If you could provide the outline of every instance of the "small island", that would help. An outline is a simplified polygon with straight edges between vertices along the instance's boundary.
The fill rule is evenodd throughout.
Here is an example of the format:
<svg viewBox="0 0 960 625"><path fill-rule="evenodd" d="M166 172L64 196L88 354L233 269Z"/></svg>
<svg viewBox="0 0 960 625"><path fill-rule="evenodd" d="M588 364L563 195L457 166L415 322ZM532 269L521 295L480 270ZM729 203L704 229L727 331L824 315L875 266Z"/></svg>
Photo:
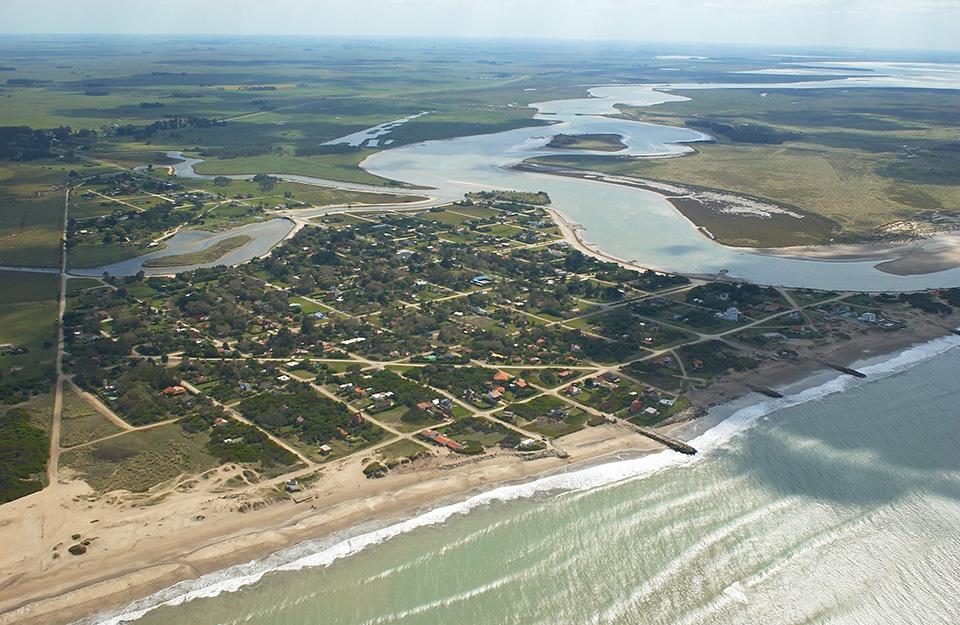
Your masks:
<svg viewBox="0 0 960 625"><path fill-rule="evenodd" d="M182 254L159 257L145 261L142 266L149 268L180 267L208 263L212 262L245 245L253 239L247 235L238 235L221 240L207 248L199 251Z"/></svg>
<svg viewBox="0 0 960 625"><path fill-rule="evenodd" d="M558 134L544 147L558 149L588 150L593 151L616 152L626 149L627 145L622 142L622 137L617 134L580 134L576 135Z"/></svg>

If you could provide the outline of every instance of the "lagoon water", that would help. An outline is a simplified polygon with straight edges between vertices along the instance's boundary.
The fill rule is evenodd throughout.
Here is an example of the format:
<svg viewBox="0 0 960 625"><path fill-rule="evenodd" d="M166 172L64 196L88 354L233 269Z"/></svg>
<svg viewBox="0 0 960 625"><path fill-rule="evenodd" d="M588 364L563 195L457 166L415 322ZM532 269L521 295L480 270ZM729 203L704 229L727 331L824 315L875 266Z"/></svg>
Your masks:
<svg viewBox="0 0 960 625"><path fill-rule="evenodd" d="M244 263L269 252L274 245L285 237L295 227L291 221L279 217L217 232L198 230L186 230L179 232L165 241L163 249L108 265L90 269L72 269L70 273L77 276L100 276L105 272L115 276L133 275L142 270L147 275L161 275L221 265L234 265ZM200 252L227 238L243 235L251 237L251 241L213 261L178 267L144 267L144 263L150 260L170 256Z"/></svg>
<svg viewBox="0 0 960 625"><path fill-rule="evenodd" d="M960 69L957 65L852 63L854 77L799 83L617 85L591 88L589 97L536 103L537 118L552 125L522 128L504 132L420 143L377 152L362 163L362 167L375 175L430 189L438 203L459 199L467 192L494 188L549 192L553 207L583 227L582 235L591 246L615 257L654 269L683 274L713 275L721 272L759 284L841 290L880 291L906 291L960 286L960 267L930 274L901 276L882 272L874 267L885 259L859 262L831 262L769 256L747 250L725 247L707 238L658 193L601 182L509 170L510 166L543 154L583 154L577 151L545 149L555 134L620 134L628 147L615 154L639 157L675 157L691 152L690 144L708 139L708 135L689 128L663 126L607 117L619 112L614 105L654 106L661 103L688 99L671 91L716 88L751 89L760 97L764 89L778 88L852 88L861 87L960 88ZM368 186L273 173L292 180L323 185L369 190ZM331 141L353 143L359 135L382 137L382 128L376 127ZM193 169L199 159L188 159L174 168L177 175L197 177ZM802 74L804 70L780 65L777 72Z"/></svg>
<svg viewBox="0 0 960 625"><path fill-rule="evenodd" d="M194 625L380 625L389 623L430 625L693 624L954 624L960 621L960 498L960 385L960 337L950 336L861 368L869 379L823 377L787 398L743 406L693 439L701 454L691 458L670 451L608 463L492 491L347 540L316 541L266 559L181 585L124 612L140 625L187 623ZM119 623L117 615L90 622ZM177 605L144 609L164 600Z"/></svg>
<svg viewBox="0 0 960 625"><path fill-rule="evenodd" d="M497 488L396 523L306 543L264 559L177 585L116 613L88 619L83 623L227 625L424 625L747 624L954 625L960 621L960 493L960 337L950 336L858 368L868 374L867 380L823 375L784 398L716 409L690 433L700 454L691 458L670 451L608 462L524 483ZM436 188L438 197L491 187L549 191L559 209L587 227L587 238L608 253L685 273L724 270L759 282L845 289L900 289L960 285L959 271L903 278L880 273L868 263L821 263L757 257L725 249L703 238L658 195L602 183L517 173L501 168L536 153L558 132L614 132L626 136L630 154L681 154L703 136L694 131L595 117L616 102L652 103L679 97L644 87L594 88L593 98L540 104L541 115L559 125L423 144L381 152L364 164L372 173Z"/></svg>

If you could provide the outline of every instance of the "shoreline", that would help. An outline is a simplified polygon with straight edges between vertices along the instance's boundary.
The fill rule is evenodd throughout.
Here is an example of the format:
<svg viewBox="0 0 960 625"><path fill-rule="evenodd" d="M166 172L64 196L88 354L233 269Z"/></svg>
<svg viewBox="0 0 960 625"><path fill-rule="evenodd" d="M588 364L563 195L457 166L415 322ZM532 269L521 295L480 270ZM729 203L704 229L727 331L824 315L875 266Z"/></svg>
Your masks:
<svg viewBox="0 0 960 625"><path fill-rule="evenodd" d="M130 510L124 518L113 518L114 530L138 547L137 562L130 562L125 547L117 555L99 553L97 542L86 556L74 558L55 575L30 576L27 568L36 571L36 564L7 574L0 587L0 624L102 623L106 610L123 611L143 602L164 600L155 593L174 593L176 585L246 564L264 563L299 548L327 550L346 540L407 522L445 507L459 505L503 487L524 487L554 476L562 476L623 460L649 458L663 451L665 461L682 461L682 456L622 426L602 425L563 438L571 459L547 458L528 462L502 453L477 463L448 470L441 468L457 459L433 457L408 466L377 480L366 480L358 473L362 460L346 458L343 466L323 468L324 474L308 491L314 498L299 504L287 499L241 514L228 507L213 511L202 505L204 499L229 500L232 495L204 492L172 497L167 501ZM834 381L846 377L813 361L776 363L759 371L723 377L704 389L687 394L699 405L721 412L762 403L769 399L759 395L752 401L744 377L757 384L793 389L816 380ZM883 336L885 341L855 339L821 355L847 364L890 356L949 335L948 330L928 324L913 332ZM723 423L730 415L714 416L664 426L661 430L687 440ZM18 508L36 508L45 490L0 508L0 526L10 527ZM116 505L98 501L77 513L104 523ZM158 528L166 523L167 531L151 539L140 535L144 526ZM82 482L68 482L74 501L83 500ZM234 476L237 472L221 466L212 471ZM200 510L209 515L201 522L190 522ZM81 526L80 519L71 518L70 526ZM64 502L57 502L61 518ZM43 557L42 547L32 557Z"/></svg>
<svg viewBox="0 0 960 625"><path fill-rule="evenodd" d="M307 548L315 543L331 544L412 520L443 508L462 504L501 488L529 485L547 478L611 464L625 455L649 458L665 450L663 446L620 426L600 425L562 438L571 459L547 458L527 462L504 452L452 470L443 468L460 457L430 457L392 472L386 478L366 481L360 473L365 453L320 467L321 477L305 489L310 500L277 499L265 491L291 477L310 478L309 471L297 471L238 490L220 490L222 483L239 475L242 468L226 465L207 471L202 478L160 485L147 494L111 493L91 497L85 485L63 472L54 486L0 508L0 525L21 551L0 556L4 573L0 583L0 624L83 623L101 622L103 608L122 608L180 583L247 563L263 563L299 546ZM806 356L803 360L766 363L762 370L723 376L706 388L688 393L697 405L723 408L738 400L754 406L767 400L759 395L753 402L745 381L779 387L826 375L825 365ZM840 345L814 348L817 358L849 364L865 357L882 357L947 335L947 329L919 322L903 333L857 337ZM66 540L78 528L98 535L85 556L66 556L52 564L48 532ZM585 253L633 269L649 269L596 250L581 238L576 225L555 209L547 208L568 243ZM702 428L709 418L662 427L664 433ZM36 508L50 513L38 529ZM206 482L182 491L179 487L189 481ZM287 217L295 223L287 238L306 223ZM250 507L240 511L237 502ZM830 379L842 379L835 371Z"/></svg>
<svg viewBox="0 0 960 625"><path fill-rule="evenodd" d="M564 439L571 458L567 460L551 457L529 462L503 453L477 463L448 470L441 467L457 458L433 457L414 463L379 480L363 479L361 458L347 458L340 467L323 468L325 475L306 491L314 497L299 504L288 498L239 514L230 505L214 511L202 501L213 496L222 503L231 499L231 493L218 498L213 491L172 497L169 501L133 509L110 518L117 502L95 501L101 505L80 506L67 524L71 528L82 528L95 519L102 532L104 523L111 523L113 532L123 534L112 538L139 546L137 562L129 562L125 548L115 555L97 545L111 537L102 534L85 556L68 556L58 575L42 574L28 580L29 570L38 570L20 558L19 572L5 562L6 579L0 585L0 624L36 625L53 623L96 622L105 609L120 608L181 582L260 559L303 543L394 521L410 518L449 502L459 502L470 496L510 483L527 483L536 478L597 464L616 454L657 452L665 448L628 429L614 426L588 428ZM66 501L38 501L51 498L49 491L41 491L0 508L0 526L16 531L15 523L28 524L22 510L54 504L62 519ZM71 502L79 502L86 493L83 482L68 482ZM139 535L145 525L154 528L174 526L151 540ZM39 544L30 559L44 557L45 550ZM237 470L228 468L222 476L237 475ZM194 521L200 510L205 513L203 521ZM110 493L98 499L111 500Z"/></svg>
<svg viewBox="0 0 960 625"><path fill-rule="evenodd" d="M903 242L891 242L814 245L795 245L779 247L734 246L721 242L706 227L695 222L684 212L684 202L690 200L684 196L673 196L656 187L661 183L587 171L562 169L531 163L521 163L511 169L542 174L576 178L636 188L660 195L702 236L724 247L765 256L796 260L806 260L824 262L876 262L874 266L878 271L900 276L927 275L960 267L960 232L952 231L937 232L921 239ZM604 258L616 262L627 262L600 251L593 250ZM757 199L729 191L730 195L752 201ZM765 200L772 207L785 210L781 205ZM635 268L640 266L630 263Z"/></svg>

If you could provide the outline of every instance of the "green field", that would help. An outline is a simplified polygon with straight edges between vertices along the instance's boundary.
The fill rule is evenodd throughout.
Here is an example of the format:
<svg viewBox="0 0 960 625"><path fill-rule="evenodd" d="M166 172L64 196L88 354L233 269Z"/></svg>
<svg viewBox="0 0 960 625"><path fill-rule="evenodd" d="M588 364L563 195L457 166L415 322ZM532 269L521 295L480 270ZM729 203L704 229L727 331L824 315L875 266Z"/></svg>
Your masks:
<svg viewBox="0 0 960 625"><path fill-rule="evenodd" d="M119 427L98 412L82 397L71 388L66 387L63 394L63 410L61 422L61 429L60 446L69 447L90 442L123 431Z"/></svg>
<svg viewBox="0 0 960 625"><path fill-rule="evenodd" d="M204 449L208 437L205 433L187 434L175 423L146 430L133 432L61 454L61 463L78 472L91 487L100 492L122 489L137 492L142 492L185 473L196 473L216 466L219 462Z"/></svg>
<svg viewBox="0 0 960 625"><path fill-rule="evenodd" d="M213 262L225 255L249 243L253 239L246 235L237 235L222 240L201 251L177 255L165 256L145 261L142 266L155 268L174 267L179 267Z"/></svg>
<svg viewBox="0 0 960 625"><path fill-rule="evenodd" d="M56 308L58 276L47 274L30 274L14 272L0 272L0 293L4 293L4 303L0 304L0 344L6 345L0 356L0 394L8 398L46 388L53 375Z"/></svg>
<svg viewBox="0 0 960 625"><path fill-rule="evenodd" d="M560 134L554 136L552 140L544 147L558 149L603 151L614 152L619 151L627 147L621 140L621 136L614 134L594 134L574 135Z"/></svg>
<svg viewBox="0 0 960 625"><path fill-rule="evenodd" d="M697 155L678 159L635 159L611 157L548 157L545 162L612 173L692 184L759 196L821 215L840 224L840 231L821 235L839 241L858 241L883 235L879 228L898 219L923 219L926 212L956 214L960 209L960 134L954 113L960 105L960 95L952 91L932 93L924 90L839 89L771 90L716 89L685 92L691 101L641 108L622 108L625 116L647 122L688 125L714 133L717 143L696 145ZM722 134L703 127L705 118L727 125L750 125L796 136L780 144L756 143L748 136ZM724 238L716 222L703 224L722 239L736 236L736 230ZM737 222L740 233L752 226ZM770 241L770 232L756 237Z"/></svg>

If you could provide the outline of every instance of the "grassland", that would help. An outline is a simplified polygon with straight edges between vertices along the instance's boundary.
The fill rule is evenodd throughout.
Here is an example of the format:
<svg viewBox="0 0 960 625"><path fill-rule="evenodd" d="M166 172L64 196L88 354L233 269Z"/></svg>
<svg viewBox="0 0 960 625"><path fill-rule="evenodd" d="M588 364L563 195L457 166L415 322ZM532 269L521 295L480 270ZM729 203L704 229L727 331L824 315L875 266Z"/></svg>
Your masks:
<svg viewBox="0 0 960 625"><path fill-rule="evenodd" d="M0 354L0 395L8 399L24 398L33 392L45 389L53 375L57 285L56 275L9 272L0 272L0 291L3 295L3 302L0 306L0 343L9 345Z"/></svg>
<svg viewBox="0 0 960 625"><path fill-rule="evenodd" d="M184 254L165 256L143 262L145 267L178 267L213 262L227 254L249 243L253 239L246 235L237 235L222 240L203 250Z"/></svg>
<svg viewBox="0 0 960 625"><path fill-rule="evenodd" d="M774 145L734 140L719 134L715 143L697 145L697 154L686 158L660 160L594 157L548 157L545 162L606 172L711 187L762 197L815 213L841 224L841 230L832 237L838 241L874 239L890 221L921 218L929 210L953 215L960 210L960 135L956 118L960 97L956 92L941 92L861 89L851 90L746 90L720 89L687 91L690 101L645 108L622 108L624 115L632 119L678 125L697 125L707 118L731 125L748 124L799 134L799 138Z"/></svg>
<svg viewBox="0 0 960 625"><path fill-rule="evenodd" d="M209 436L203 433L187 434L176 424L168 424L159 427L132 432L120 437L105 440L80 448L64 452L61 456L61 463L80 474L95 490L103 492L122 489L140 493L184 473L196 473L217 466L217 460L204 449Z"/></svg>
<svg viewBox="0 0 960 625"><path fill-rule="evenodd" d="M254 174L258 172L268 172L310 176L325 179L365 184L389 186L391 181L368 173L359 168L359 163L374 151L364 150L345 154L317 156L297 156L290 154L277 155L273 154L253 157L226 159L210 158L196 166L196 171L203 174L216 175Z"/></svg>
<svg viewBox="0 0 960 625"><path fill-rule="evenodd" d="M0 264L22 266L57 266L60 234L63 226L64 191L54 188L68 181L67 171L58 165L35 163L30 164L10 163L0 163L0 204L4 208L0 212Z"/></svg>
<svg viewBox="0 0 960 625"><path fill-rule="evenodd" d="M90 442L123 431L119 427L97 411L88 402L69 386L64 389L63 400L63 409L61 421L61 428L60 445L64 447L70 447Z"/></svg>
<svg viewBox="0 0 960 625"><path fill-rule="evenodd" d="M146 247L138 248L129 245L115 244L108 245L97 244L93 245L79 245L71 249L68 253L68 268L87 268L104 266L158 250L158 248L148 249Z"/></svg>
<svg viewBox="0 0 960 625"><path fill-rule="evenodd" d="M585 150L614 152L622 150L627 147L621 140L621 136L614 134L591 134L573 135L559 134L554 136L552 140L545 147L549 148L573 150Z"/></svg>

